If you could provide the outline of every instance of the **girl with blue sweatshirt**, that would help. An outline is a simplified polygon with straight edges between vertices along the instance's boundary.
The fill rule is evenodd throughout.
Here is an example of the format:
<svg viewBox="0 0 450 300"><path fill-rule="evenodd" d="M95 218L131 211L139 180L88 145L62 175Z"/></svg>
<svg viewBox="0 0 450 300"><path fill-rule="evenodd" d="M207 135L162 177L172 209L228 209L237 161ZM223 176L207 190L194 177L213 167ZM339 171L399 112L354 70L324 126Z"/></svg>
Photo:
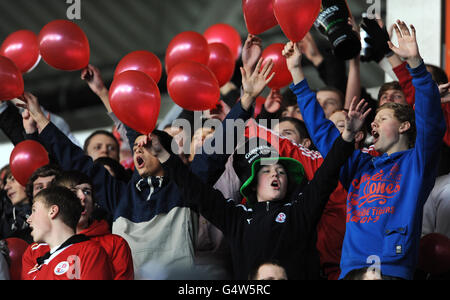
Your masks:
<svg viewBox="0 0 450 300"><path fill-rule="evenodd" d="M423 211L423 206L435 182L440 147L446 127L441 107L438 87L426 69L418 49L415 28L411 25L409 29L404 22L398 20L395 29L399 44L398 48L389 42L389 46L394 52L407 61L416 91L416 102L415 111L406 106L390 103L380 107L372 124L372 135L375 139L374 148L381 156L375 157L363 151L357 150L341 170L340 177L341 183L348 192L346 229L341 258L341 280L348 274L368 270L377 271L382 278L393 278L412 279L417 263ZM331 121L327 120L314 94L309 88L301 68L301 53L297 44L289 42L283 52L294 81L291 88L297 96L299 107L314 143L324 157L327 154L339 132Z"/></svg>

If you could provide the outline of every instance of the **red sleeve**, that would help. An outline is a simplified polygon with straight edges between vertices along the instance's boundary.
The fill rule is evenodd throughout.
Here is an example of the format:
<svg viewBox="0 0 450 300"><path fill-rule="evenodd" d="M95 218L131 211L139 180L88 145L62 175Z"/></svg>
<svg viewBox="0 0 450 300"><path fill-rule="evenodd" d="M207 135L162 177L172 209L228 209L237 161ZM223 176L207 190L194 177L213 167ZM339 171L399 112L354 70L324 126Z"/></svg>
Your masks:
<svg viewBox="0 0 450 300"><path fill-rule="evenodd" d="M28 278L28 273L36 264L36 260L33 259L31 247L34 245L29 245L28 247L23 254L22 259L22 266L21 279L24 280L30 280L30 278Z"/></svg>
<svg viewBox="0 0 450 300"><path fill-rule="evenodd" d="M24 280L32 280L32 279L28 274L37 264L37 258L41 257L42 256L47 252L50 250L47 244L42 244L34 243L30 245L29 245L27 249L25 251L22 256L22 266L21 279Z"/></svg>
<svg viewBox="0 0 450 300"><path fill-rule="evenodd" d="M113 235L115 238L115 244L114 251L111 258L112 262L112 265L114 273L114 280L134 280L134 270L132 257L131 250L126 240L119 236Z"/></svg>
<svg viewBox="0 0 450 300"><path fill-rule="evenodd" d="M450 107L450 103L446 103L441 105L444 113L444 117L446 122L447 128L444 138L444 142L445 142L447 146L450 146Z"/></svg>
<svg viewBox="0 0 450 300"><path fill-rule="evenodd" d="M312 151L300 145L297 145L290 141L289 139L281 137L274 132L264 127L260 126L253 121L255 120L251 120L247 123L246 132L246 137L250 138L251 137L257 136L262 139L266 139L279 153L281 157L288 157L293 158L299 161L303 165L307 179L310 180L314 177L314 174L323 162L323 158L318 151Z"/></svg>
<svg viewBox="0 0 450 300"><path fill-rule="evenodd" d="M79 260L81 261L69 261L70 264L74 263L75 264L79 263L80 271L80 280L113 280L111 264L107 254L103 248L96 243L88 243Z"/></svg>
<svg viewBox="0 0 450 300"><path fill-rule="evenodd" d="M406 98L407 103L411 106L414 106L415 102L415 89L412 83L412 77L407 68L407 64L405 61L404 63L394 68L393 69L394 72L399 80L400 86L401 86Z"/></svg>

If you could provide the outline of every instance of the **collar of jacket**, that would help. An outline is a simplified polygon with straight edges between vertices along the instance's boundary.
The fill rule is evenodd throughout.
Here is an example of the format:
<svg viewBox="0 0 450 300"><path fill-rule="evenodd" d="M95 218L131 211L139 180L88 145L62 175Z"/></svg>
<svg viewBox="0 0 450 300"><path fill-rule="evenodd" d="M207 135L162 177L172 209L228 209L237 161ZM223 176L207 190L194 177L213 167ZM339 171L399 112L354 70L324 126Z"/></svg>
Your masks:
<svg viewBox="0 0 450 300"><path fill-rule="evenodd" d="M288 203L284 200L279 200L277 201L273 201L259 202L253 205L252 209L254 213L263 212L268 212L271 210L278 208L287 204Z"/></svg>
<svg viewBox="0 0 450 300"><path fill-rule="evenodd" d="M382 155L377 157L373 157L371 160L372 163L375 168L381 168L383 165L392 163L393 162L410 150L408 150L404 151L396 152L390 155L386 153L385 153Z"/></svg>
<svg viewBox="0 0 450 300"><path fill-rule="evenodd" d="M146 178L142 178L136 183L136 187L138 191L142 192L142 191L146 186L150 187L151 186L161 188L165 182L164 177L165 176L150 176Z"/></svg>

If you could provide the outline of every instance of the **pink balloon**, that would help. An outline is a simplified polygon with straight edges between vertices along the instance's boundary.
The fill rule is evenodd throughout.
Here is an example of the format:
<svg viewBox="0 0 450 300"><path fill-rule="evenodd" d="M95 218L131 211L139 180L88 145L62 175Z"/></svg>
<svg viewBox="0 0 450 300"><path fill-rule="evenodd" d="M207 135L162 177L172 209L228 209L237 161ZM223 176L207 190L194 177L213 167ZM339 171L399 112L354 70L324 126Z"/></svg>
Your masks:
<svg viewBox="0 0 450 300"><path fill-rule="evenodd" d="M280 43L276 43L271 45L264 50L262 54L263 62L263 67L267 61L267 60L272 59L274 66L271 72L275 72L275 75L271 82L267 85L272 89L280 89L290 84L293 80L292 76L287 67L286 58L282 54L283 48L284 50L285 45Z"/></svg>
<svg viewBox="0 0 450 300"><path fill-rule="evenodd" d="M217 80L214 74L207 66L194 62L184 62L175 66L169 74L167 82L168 92L173 101L181 107L187 110L198 111L208 110L214 108L217 104L220 98L220 88Z"/></svg>
<svg viewBox="0 0 450 300"><path fill-rule="evenodd" d="M143 72L150 77L157 83L160 81L162 74L162 65L159 59L156 55L151 52L147 51L136 51L130 53L123 58L122 59L117 66L114 74L114 78L122 72L130 70L134 70Z"/></svg>
<svg viewBox="0 0 450 300"><path fill-rule="evenodd" d="M20 97L24 92L24 83L23 79L22 74L15 64L8 58L4 57L5 56L0 56L0 100L9 100Z"/></svg>
<svg viewBox="0 0 450 300"><path fill-rule="evenodd" d="M49 164L49 159L48 154L45 148L39 143L33 140L25 140L15 146L10 156L10 164L11 172L14 177L22 186L26 186L28 180L31 176L35 170L45 165Z"/></svg>
<svg viewBox="0 0 450 300"><path fill-rule="evenodd" d="M233 27L227 24L217 24L208 28L203 34L209 44L214 43L222 43L228 46L232 53L235 60L238 60L241 54L242 48L242 40L240 35L238 31Z"/></svg>
<svg viewBox="0 0 450 300"><path fill-rule="evenodd" d="M0 55L7 57L13 61L22 73L26 73L32 69L40 59L38 38L36 34L31 31L27 30L20 30L9 35L4 41L1 46L0 51Z"/></svg>
<svg viewBox="0 0 450 300"><path fill-rule="evenodd" d="M272 0L242 0L243 11L244 13L244 18L246 23L247 31L251 34L255 35L263 33L267 30L272 28L278 24L278 22L274 14Z"/></svg>
<svg viewBox="0 0 450 300"><path fill-rule="evenodd" d="M273 0L273 7L275 16L282 30L288 39L293 42L298 42L302 40L306 34L311 28L318 16L321 8L321 0Z"/></svg>
<svg viewBox="0 0 450 300"><path fill-rule="evenodd" d="M230 81L234 73L235 67L235 61L230 50L226 45L219 43L214 43L208 45L210 51L210 55L209 60L207 66L215 75L219 83L220 88L225 84Z"/></svg>
<svg viewBox="0 0 450 300"><path fill-rule="evenodd" d="M196 32L192 31L187 31L179 34L173 38L168 47L166 51L165 62L167 75L175 65L184 61L191 61L200 63L206 65L209 59L209 53L208 44L204 36Z"/></svg>
<svg viewBox="0 0 450 300"><path fill-rule="evenodd" d="M153 79L141 71L130 70L119 74L112 82L109 93L111 107L115 115L125 124L131 128L141 133L146 135L150 133L155 129L159 115L161 103L161 98L159 88Z"/></svg>
<svg viewBox="0 0 450 300"><path fill-rule="evenodd" d="M57 20L51 22L43 27L38 37L39 42L40 52L44 61L54 68L67 71L74 71L83 69L88 66L90 57L90 48L88 39L81 28L76 24L70 21L64 20Z"/></svg>

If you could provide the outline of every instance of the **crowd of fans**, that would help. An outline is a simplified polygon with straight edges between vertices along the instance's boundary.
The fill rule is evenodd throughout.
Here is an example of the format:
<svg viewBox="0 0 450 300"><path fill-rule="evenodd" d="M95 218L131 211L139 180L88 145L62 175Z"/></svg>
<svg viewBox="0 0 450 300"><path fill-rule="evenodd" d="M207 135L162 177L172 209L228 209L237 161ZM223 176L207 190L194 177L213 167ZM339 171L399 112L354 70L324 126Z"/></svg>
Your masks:
<svg viewBox="0 0 450 300"><path fill-rule="evenodd" d="M371 36L372 56L363 58L367 61L388 60L399 81L383 83L375 100L360 83L360 55L348 60L348 73L345 61L319 48L309 32L299 43L288 42L282 52L294 82L282 90L272 88L258 115L254 114L255 102L273 78L273 62L261 60L261 38L249 34L242 48L241 87L229 82L216 108L202 114L201 127L188 130L170 123L146 136L123 124L114 114L109 104L108 91L97 68L89 65L80 76L101 100L115 125L112 131L94 131L82 146L76 142L63 120L48 115L34 95L25 92L22 103L3 102L0 112L0 127L15 145L27 139L38 141L48 151L51 163L36 170L24 187L15 179L9 166L1 168L0 215L0 279L98 279L113 280L152 279L311 279L315 280L398 279L436 279L449 277L450 200L449 125L450 119L448 78L443 70L423 61L419 49L430 45L417 45L415 28L398 20L393 26L399 45L392 44L383 22L364 18L361 26ZM302 70L308 60L317 70L326 87L312 91ZM230 131L225 122L238 120L248 122L245 131ZM194 124L196 115L184 110L178 118ZM223 149L212 154L201 150L206 143ZM216 119L221 128L206 125L208 119ZM350 19L349 24L359 36L359 27Z"/></svg>

